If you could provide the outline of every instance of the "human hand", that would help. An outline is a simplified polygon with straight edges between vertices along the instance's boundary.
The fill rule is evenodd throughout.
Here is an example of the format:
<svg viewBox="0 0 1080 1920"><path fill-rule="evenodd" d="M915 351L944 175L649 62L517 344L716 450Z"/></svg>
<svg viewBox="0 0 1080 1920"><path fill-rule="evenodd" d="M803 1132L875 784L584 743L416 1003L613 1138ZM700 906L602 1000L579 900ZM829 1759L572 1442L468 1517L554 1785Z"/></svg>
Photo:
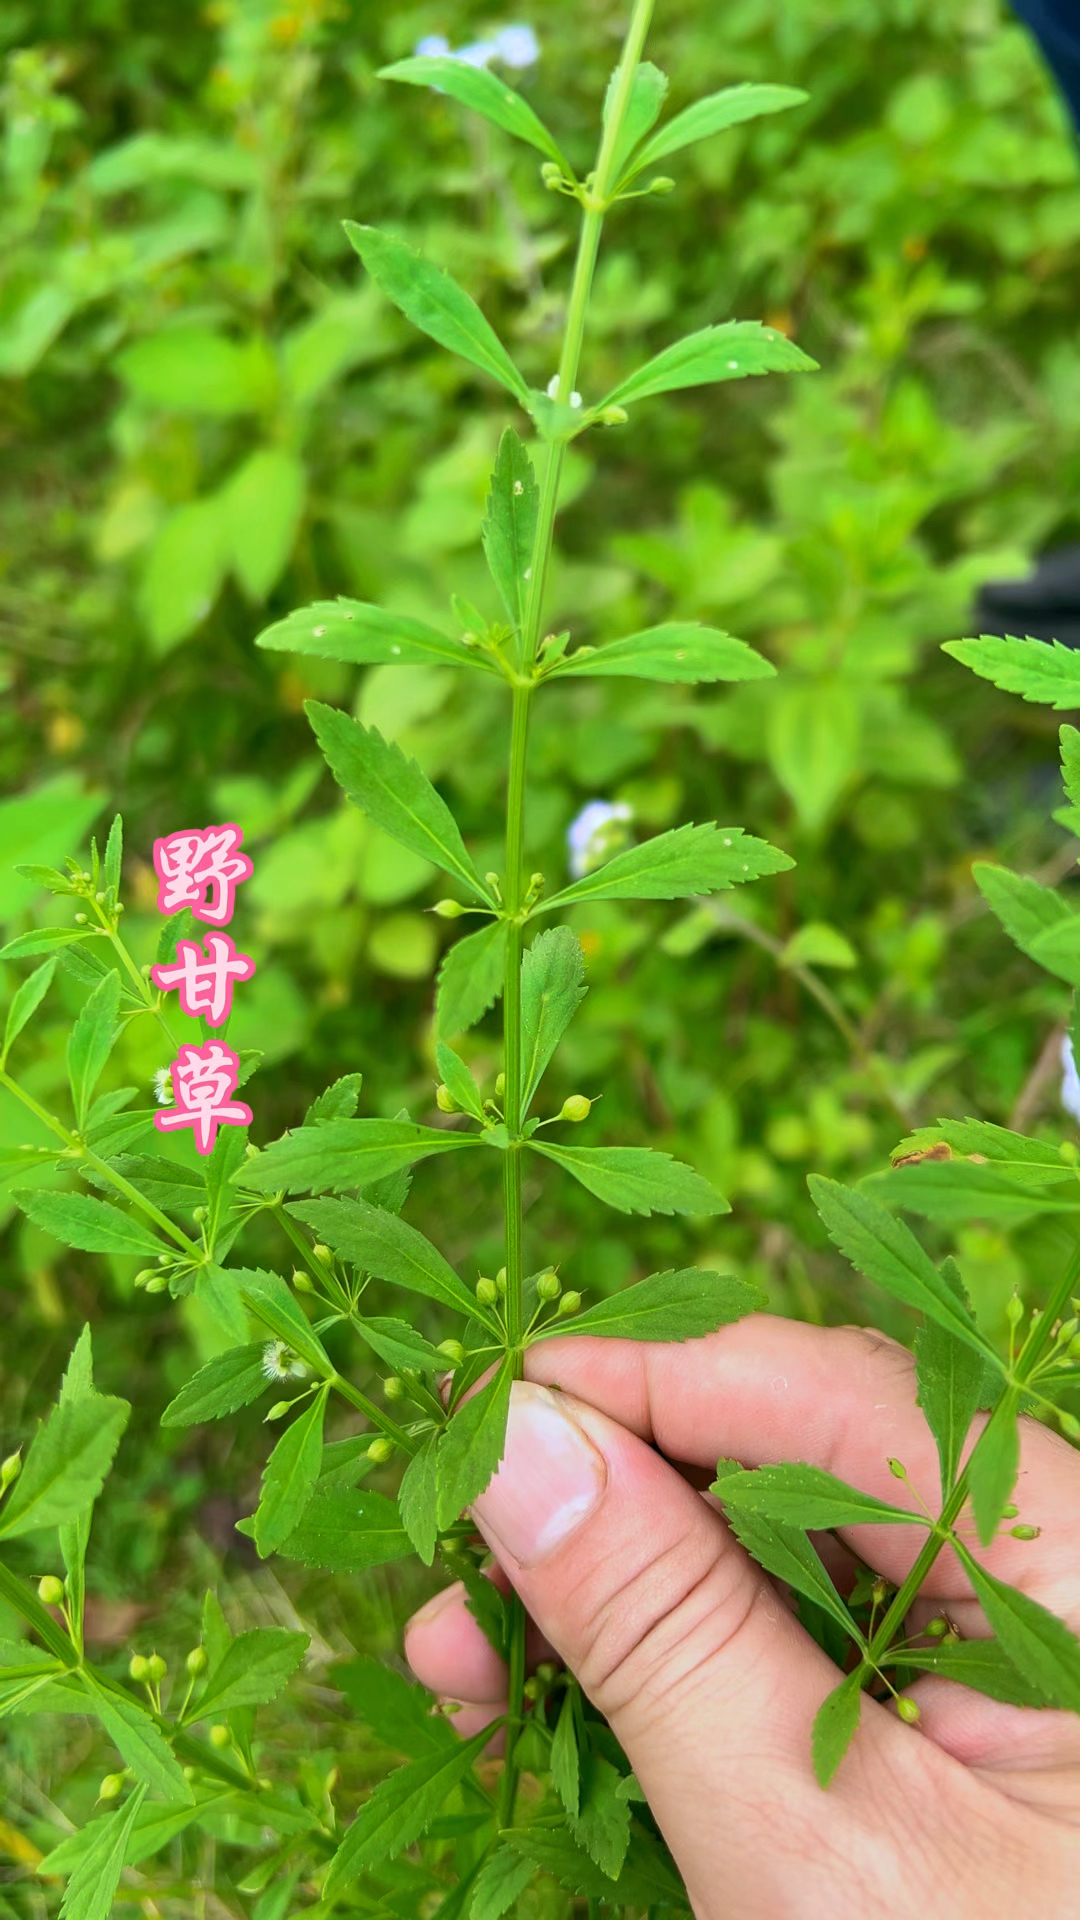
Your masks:
<svg viewBox="0 0 1080 1920"><path fill-rule="evenodd" d="M751 1466L802 1459L895 1503L889 1456L902 1458L914 1487L938 1490L937 1450L917 1405L913 1361L905 1348L863 1329L824 1329L757 1314L694 1343L663 1346L586 1337L550 1339L527 1353L527 1382L515 1387L504 1464L470 1512L533 1620L532 1658L554 1650L616 1732L683 1875L697 1920L862 1920L874 1910L926 1920L1019 1920L1080 1914L1080 1718L1065 1712L1009 1707L952 1682L926 1675L908 1690L922 1709L918 1729L904 1725L894 1710L864 1695L859 1729L831 1787L823 1792L812 1773L810 1735L815 1712L837 1682L837 1670L675 1461L708 1481L722 1455ZM1024 1519L1043 1529L1034 1542L1003 1535L978 1555L991 1571L1080 1627L1080 1457L1054 1433L1024 1419L1018 1492ZM455 1724L469 1734L505 1710L506 1672L454 1587L416 1615L407 1630L406 1654L417 1677L441 1695L467 1702ZM965 1638L989 1631L956 1556L942 1552L922 1593L916 1624L944 1611ZM904 1579L925 1536L917 1527L846 1528L839 1538L892 1582Z"/></svg>

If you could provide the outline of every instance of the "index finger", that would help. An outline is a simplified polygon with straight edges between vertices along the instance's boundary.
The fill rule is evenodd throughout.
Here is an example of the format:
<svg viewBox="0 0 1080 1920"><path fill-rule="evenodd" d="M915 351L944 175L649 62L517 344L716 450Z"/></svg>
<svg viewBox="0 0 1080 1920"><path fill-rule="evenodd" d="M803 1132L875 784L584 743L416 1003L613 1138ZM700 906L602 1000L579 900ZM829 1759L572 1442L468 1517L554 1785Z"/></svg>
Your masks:
<svg viewBox="0 0 1080 1920"><path fill-rule="evenodd" d="M890 1457L902 1460L913 1486L933 1513L937 1509L941 1476L935 1443L917 1403L914 1361L907 1348L861 1327L824 1328L757 1313L701 1339L671 1345L569 1335L538 1342L525 1356L526 1377L541 1384L562 1386L654 1444L671 1460L712 1467L720 1457L733 1457L749 1467L796 1460L814 1465L895 1506L910 1504L889 1468ZM1006 1532L978 1556L992 1571L1075 1623L1080 1619L1080 1576L1072 1531L1080 1483L1080 1461L1065 1441L1030 1419L1022 1419L1020 1472L1017 1493L1024 1520L1043 1529L1038 1541L1016 1541ZM926 1536L917 1526L859 1526L837 1530L862 1558L895 1582L907 1574ZM970 1583L953 1554L943 1553L934 1570L931 1589L945 1602L970 1595ZM979 1415L968 1448L985 1421Z"/></svg>

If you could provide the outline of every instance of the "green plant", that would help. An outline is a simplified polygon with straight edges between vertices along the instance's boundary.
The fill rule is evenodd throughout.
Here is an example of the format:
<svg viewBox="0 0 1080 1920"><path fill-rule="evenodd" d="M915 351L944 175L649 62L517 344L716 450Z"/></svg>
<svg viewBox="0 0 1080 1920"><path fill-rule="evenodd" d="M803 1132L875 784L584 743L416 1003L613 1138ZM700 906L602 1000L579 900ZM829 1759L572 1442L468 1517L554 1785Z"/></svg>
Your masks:
<svg viewBox="0 0 1080 1920"><path fill-rule="evenodd" d="M432 1822L459 1785L465 1805L437 1837L455 1839L456 1902L493 1915L519 1896L537 1868L628 1904L679 1903L679 1886L646 1814L631 1817L625 1763L571 1681L548 1675L526 1695L523 1618L483 1579L464 1509L499 1460L507 1400L525 1343L571 1324L599 1334L676 1339L702 1334L761 1301L753 1286L693 1268L659 1274L583 1312L550 1268L525 1274L522 1167L539 1154L623 1212L704 1215L726 1204L690 1167L647 1149L540 1142L541 1126L588 1121L592 1096L573 1092L547 1121L528 1114L532 1098L583 993L581 946L566 926L524 935L547 912L594 900L698 898L791 864L737 829L678 827L614 855L551 896L524 868L526 748L536 690L583 677L685 682L768 679L769 665L738 640L685 619L589 648L544 632L544 594L566 446L655 392L811 363L777 330L736 323L695 333L614 386L594 407L573 402L602 218L682 142L755 113L796 103L790 90L758 86L713 96L655 133L664 80L641 56L649 7L639 1L608 101L596 170L582 183L523 102L489 77L448 61L407 61L395 77L438 85L540 148L550 188L581 202L582 228L555 394L533 390L466 294L396 240L367 227L349 233L374 280L427 333L500 382L532 415L544 453L540 484L512 428L502 436L485 521L485 552L506 618L456 602L457 636L362 602L318 602L269 629L263 646L353 664L449 664L512 705L504 874L480 874L445 803L420 770L376 731L321 703L308 708L322 751L346 794L406 849L450 874L459 895L441 904L444 917L478 914L485 924L450 948L439 979L439 1109L466 1116L480 1131L356 1117L358 1073L326 1089L296 1129L257 1154L229 1134L196 1174L136 1151L152 1122L114 1092L92 1100L120 1021L151 1013L176 1038L119 934L121 835L116 822L102 862L29 876L80 901L84 924L18 936L2 958L57 951L91 989L67 1055L76 1123L69 1129L6 1071L7 1052L52 982L54 955L19 989L9 1021L1 1083L63 1141L59 1161L129 1201L133 1214L86 1195L26 1192L27 1216L77 1248L154 1256L146 1288L206 1302L237 1344L201 1370L166 1411L171 1426L223 1416L256 1397L270 1372L303 1407L272 1454L251 1528L258 1550L349 1572L416 1551L464 1578L480 1622L511 1660L512 1699L498 1803L469 1771L489 1735L463 1743L418 1726L410 1764L378 1788L339 1844L333 1821L260 1784L249 1709L272 1698L302 1654L298 1635L242 1635L231 1644L211 1601L178 1711L163 1714L162 1673L143 1655L130 1677L147 1690L146 1708L82 1656L82 1572L90 1508L119 1437L124 1409L94 1392L87 1339L77 1348L61 1400L0 1510L0 1534L61 1526L63 1628L43 1609L57 1598L56 1576L46 1575L41 1605L8 1573L2 1591L41 1636L44 1660L18 1649L2 1680L24 1702L94 1711L139 1782L125 1804L51 1862L71 1875L69 1911L105 1910L130 1847L154 1825L141 1799L152 1788L170 1798L172 1831L206 1817L207 1790L227 1789L243 1810L288 1836L292 1822L319 1864L333 1856L320 1896L326 1912L368 1873L377 1903L385 1864ZM946 1502L917 1567L920 1580L950 1532L971 1483L984 1540L1009 1503L1017 1411L1056 1383L1044 1365L1056 1317L1076 1279L1070 1267L1039 1328L1006 1363L976 1329L957 1286L874 1201L822 1182L818 1205L840 1245L901 1301L928 1313L920 1358L927 1413L940 1427ZM818 1768L829 1775L856 1723L859 1687L932 1660L899 1636L916 1575L865 1628L825 1582L804 1530L867 1517L866 1497L797 1466L744 1475L722 1466L716 1488L752 1552L811 1601L804 1615L832 1646L837 1625L854 1636L861 1658L819 1725ZM506 1272L467 1289L437 1249L400 1218L413 1163L487 1150L502 1155ZM1077 1647L1060 1623L986 1587L998 1638L979 1683L1075 1702ZM461 1339L436 1344L403 1321L367 1310L371 1281L404 1287L462 1315ZM293 1277L223 1263L240 1232L263 1214L286 1234L304 1263ZM502 1085L480 1085L449 1041L472 1029L501 993L505 1034ZM323 1445L323 1419L333 1393L367 1417L376 1434ZM349 1378L345 1333L394 1370L376 1399ZM518 1824L518 1770L549 1770L555 1789L540 1820ZM990 1378L1001 1397L963 1475L959 1445ZM358 1482L401 1455L409 1461L395 1500ZM873 1518L922 1525L908 1510L874 1503ZM56 1151L18 1148L16 1165L56 1163ZM447 1409L433 1386L445 1361L454 1376ZM184 928L171 925L161 943L165 958ZM169 1217L191 1213L198 1236ZM99 956L107 940L124 971ZM210 1720L205 1741L187 1728Z"/></svg>

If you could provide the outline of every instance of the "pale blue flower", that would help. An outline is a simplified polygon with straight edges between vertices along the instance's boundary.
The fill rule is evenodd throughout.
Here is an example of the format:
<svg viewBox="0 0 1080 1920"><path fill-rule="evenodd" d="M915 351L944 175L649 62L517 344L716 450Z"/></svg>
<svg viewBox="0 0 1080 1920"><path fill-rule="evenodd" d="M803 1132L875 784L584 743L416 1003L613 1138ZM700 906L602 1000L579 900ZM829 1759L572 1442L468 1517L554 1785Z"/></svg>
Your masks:
<svg viewBox="0 0 1080 1920"><path fill-rule="evenodd" d="M625 845L628 838L625 827L633 819L633 810L627 802L615 803L594 799L586 805L571 823L567 832L568 860L572 878L579 879L602 864Z"/></svg>
<svg viewBox="0 0 1080 1920"><path fill-rule="evenodd" d="M1061 1102L1066 1111L1076 1120L1080 1122L1080 1077L1069 1036L1066 1033L1061 1042L1061 1062L1063 1070L1063 1078L1061 1090Z"/></svg>
<svg viewBox="0 0 1080 1920"><path fill-rule="evenodd" d="M529 25L522 23L514 23L499 30L495 37L496 56L502 64L513 69L525 69L535 64L539 58L540 48L536 35Z"/></svg>
<svg viewBox="0 0 1080 1920"><path fill-rule="evenodd" d="M452 57L469 66L486 69L490 62L496 55L497 50L494 41L476 41L456 50Z"/></svg>
<svg viewBox="0 0 1080 1920"><path fill-rule="evenodd" d="M444 35L432 34L420 39L414 47L414 57L442 57L450 54L451 50L449 41Z"/></svg>

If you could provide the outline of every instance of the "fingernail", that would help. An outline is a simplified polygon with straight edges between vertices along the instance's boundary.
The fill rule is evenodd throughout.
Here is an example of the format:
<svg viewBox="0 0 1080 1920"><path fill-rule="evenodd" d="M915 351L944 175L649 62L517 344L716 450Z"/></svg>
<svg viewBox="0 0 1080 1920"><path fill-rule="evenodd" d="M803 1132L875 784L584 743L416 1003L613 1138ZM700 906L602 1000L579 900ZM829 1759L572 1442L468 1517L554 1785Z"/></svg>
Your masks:
<svg viewBox="0 0 1080 1920"><path fill-rule="evenodd" d="M462 1589L459 1581L452 1585L440 1590L410 1617L406 1631L420 1623L426 1623L434 1619L453 1599L460 1598Z"/></svg>
<svg viewBox="0 0 1080 1920"><path fill-rule="evenodd" d="M524 1568L536 1566L561 1546L597 1507L607 1483L607 1462L572 1413L572 1403L535 1383L518 1382L513 1386L504 1459L488 1488L472 1505L471 1514L495 1551L501 1550Z"/></svg>

